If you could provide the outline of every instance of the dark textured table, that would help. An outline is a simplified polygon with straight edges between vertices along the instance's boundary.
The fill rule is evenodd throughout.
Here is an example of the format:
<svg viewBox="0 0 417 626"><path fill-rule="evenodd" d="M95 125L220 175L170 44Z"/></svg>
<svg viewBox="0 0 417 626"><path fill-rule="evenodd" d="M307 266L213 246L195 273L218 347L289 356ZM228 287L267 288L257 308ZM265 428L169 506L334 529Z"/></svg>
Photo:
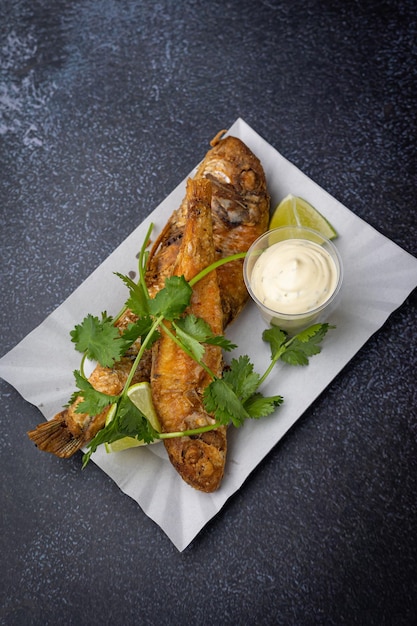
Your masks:
<svg viewBox="0 0 417 626"><path fill-rule="evenodd" d="M9 350L58 306L186 175L206 151L209 139L240 116L299 168L359 216L413 255L417 255L416 174L417 18L413 1L217 1L151 2L128 0L1 0L0 9L1 354ZM417 623L417 499L416 294L415 290L338 376L252 474L244 485L183 553L179 553L159 527L96 466L80 472L80 455L66 462L38 452L24 434L42 418L12 387L1 380L1 624L257 624L310 625L370 624L405 625Z"/></svg>

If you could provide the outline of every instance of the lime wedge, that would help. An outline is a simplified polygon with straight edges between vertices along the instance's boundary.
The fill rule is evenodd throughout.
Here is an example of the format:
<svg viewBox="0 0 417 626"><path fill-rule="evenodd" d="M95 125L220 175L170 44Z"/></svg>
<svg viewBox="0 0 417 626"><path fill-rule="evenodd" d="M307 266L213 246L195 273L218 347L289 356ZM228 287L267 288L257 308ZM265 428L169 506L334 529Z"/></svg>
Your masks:
<svg viewBox="0 0 417 626"><path fill-rule="evenodd" d="M146 417L154 429L160 432L161 428L153 403L151 389L149 382L142 382L133 385L127 390L127 395L131 401ZM115 452L138 446L147 445L143 440L139 440L133 437L124 437L111 443L105 443L106 452ZM106 425L114 418L116 405L110 409L106 422ZM156 440L152 443L156 443L160 440Z"/></svg>
<svg viewBox="0 0 417 626"><path fill-rule="evenodd" d="M105 446L106 452L111 453L118 452L127 449L142 446L147 444L142 440L140 441L132 437L124 437L110 443L105 442Z"/></svg>
<svg viewBox="0 0 417 626"><path fill-rule="evenodd" d="M325 217L303 198L289 194L277 206L270 220L269 229L272 229L284 226L290 226L297 225L307 227L317 231L329 239L335 239L338 235L335 229Z"/></svg>
<svg viewBox="0 0 417 626"><path fill-rule="evenodd" d="M128 388L127 395L131 401L146 417L154 429L160 432L161 428L153 403L151 388L150 383L146 382L140 382Z"/></svg>

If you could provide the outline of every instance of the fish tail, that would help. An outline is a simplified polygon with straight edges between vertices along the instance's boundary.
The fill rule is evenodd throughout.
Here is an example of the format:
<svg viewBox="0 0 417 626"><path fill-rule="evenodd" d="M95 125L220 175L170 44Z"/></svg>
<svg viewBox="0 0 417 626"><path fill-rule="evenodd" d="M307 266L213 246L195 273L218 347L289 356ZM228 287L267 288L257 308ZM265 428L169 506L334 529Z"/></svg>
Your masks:
<svg viewBox="0 0 417 626"><path fill-rule="evenodd" d="M82 447L84 441L84 437L75 437L70 431L67 426L66 418L67 414L66 409L59 413L50 421L41 423L33 430L27 432L28 436L40 450L49 452L61 458L69 458Z"/></svg>

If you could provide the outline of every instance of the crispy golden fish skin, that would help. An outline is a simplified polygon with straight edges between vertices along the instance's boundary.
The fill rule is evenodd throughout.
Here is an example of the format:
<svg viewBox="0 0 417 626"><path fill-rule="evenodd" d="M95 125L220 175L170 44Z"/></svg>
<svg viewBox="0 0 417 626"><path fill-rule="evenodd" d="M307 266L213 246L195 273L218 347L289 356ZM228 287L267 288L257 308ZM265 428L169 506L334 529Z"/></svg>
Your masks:
<svg viewBox="0 0 417 626"><path fill-rule="evenodd" d="M196 178L204 177L211 181L213 189L212 196L213 236L217 258L223 258L241 252L246 252L254 241L267 230L269 220L270 202L265 175L261 162L241 140L232 136L221 138L223 131L211 141L212 148L197 169ZM243 278L243 260L237 260L220 267L217 271L224 313L224 327L232 322L239 314L249 297Z"/></svg>
<svg viewBox="0 0 417 626"><path fill-rule="evenodd" d="M247 250L253 241L266 230L269 218L269 198L266 187L265 175L260 161L240 139L229 136L222 138L226 131L221 131L211 142L212 147L198 167L195 179L208 179L212 185L211 211L213 223L213 236L216 259ZM74 411L79 401L58 413L52 420L39 424L35 429L28 432L28 436L40 449L64 458L68 458L90 441L105 424L108 408L96 417ZM164 285L166 277L170 276L182 243L187 217L187 202L185 198L180 207L175 210L152 247L149 257L146 275L146 282L151 296L155 295ZM248 299L248 295L243 279L241 261L235 261L217 269L217 275L220 288L224 327L236 317ZM94 388L110 395L121 393L139 347L138 341L125 356L110 369L98 365L89 379ZM131 383L150 380L151 353L147 350ZM117 324L121 329L137 319L128 309Z"/></svg>
<svg viewBox="0 0 417 626"><path fill-rule="evenodd" d="M151 377L151 386L154 405L164 432L182 431L214 423L213 417L206 412L203 405L203 392L212 379L202 366L184 352L166 333L162 332L154 347ZM193 487L204 492L211 492L217 489L223 476L227 450L226 427L195 436L163 440L171 462L184 480ZM213 262L215 258L212 233L211 204L211 183L204 179L188 181L186 198L188 208L187 219L181 245L173 270L173 275L182 276L188 281ZM223 334L223 313L216 271L212 271L194 285L190 304L186 312L205 320L216 335ZM206 345L203 361L216 376L221 376L223 367L222 351L218 346Z"/></svg>

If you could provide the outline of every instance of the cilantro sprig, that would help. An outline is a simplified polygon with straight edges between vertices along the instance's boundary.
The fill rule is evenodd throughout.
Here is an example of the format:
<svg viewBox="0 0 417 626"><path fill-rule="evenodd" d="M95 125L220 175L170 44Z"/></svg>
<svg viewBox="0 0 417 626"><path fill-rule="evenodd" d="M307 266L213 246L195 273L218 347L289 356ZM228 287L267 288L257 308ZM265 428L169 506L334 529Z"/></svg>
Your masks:
<svg viewBox="0 0 417 626"><path fill-rule="evenodd" d="M135 438L146 443L151 443L158 438L159 434L153 427L150 422L142 412L132 403L128 397L121 396L112 407L114 407L114 414L103 429L99 430L88 446L88 451L83 457L83 468L87 465L93 453L97 450L98 446L106 443L111 444L118 440L127 437Z"/></svg>
<svg viewBox="0 0 417 626"><path fill-rule="evenodd" d="M100 319L96 316L89 314L85 317L81 324L76 325L74 329L70 333L72 340L76 345L76 349L92 360L96 360L104 366L110 367L122 356L124 349L123 343L120 335L113 323L113 318L103 312Z"/></svg>
<svg viewBox="0 0 417 626"><path fill-rule="evenodd" d="M78 404L76 408L76 412L81 413L87 413L90 415L97 415L110 405L118 401L118 396L105 394L95 389L87 379L83 376L79 370L75 370L74 373L75 380L78 390L73 393L67 406L75 402L80 396L80 392L82 392L82 400Z"/></svg>
<svg viewBox="0 0 417 626"><path fill-rule="evenodd" d="M263 332L262 339L269 344L271 352L271 362L262 376L255 372L253 365L247 355L241 356L237 359L232 360L230 370L225 372L223 378L217 378L205 389L204 396L205 407L208 412L214 413L219 424L227 424L231 422L237 427L241 426L247 418L259 419L272 413L284 400L280 395L265 397L258 391L279 360L292 365L308 365L309 357L320 352L321 348L320 344L329 329L334 327L326 323L311 326L293 337L288 337L287 333L279 328L273 326Z"/></svg>
<svg viewBox="0 0 417 626"><path fill-rule="evenodd" d="M231 424L239 428L248 419L259 419L269 415L284 401L281 395L265 396L258 390L279 361L292 365L307 365L310 357L320 352L322 340L331 326L327 324L316 324L292 337L276 326L263 331L262 339L270 345L271 360L264 373L259 376L247 355L233 359L221 378L216 376L203 361L206 344L216 345L229 352L237 347L223 336L215 335L206 321L186 312L191 300L193 285L212 270L227 262L244 257L244 252L217 261L209 266L188 282L181 276L173 276L165 280L165 286L152 299L149 295L145 280L145 273L147 257L146 246L152 230L151 224L139 255L139 278L136 283L128 276L116 273L128 289L129 295L120 313L114 319L103 311L101 318L89 314L70 334L77 350L83 354L81 369L74 372L77 389L72 396L69 403L82 396L74 410L95 416L107 408L112 412L112 417L88 444L88 450L83 459L83 468L99 445L113 442L124 437L135 437L148 443L158 439L198 435L206 431ZM203 367L212 379L203 394L204 409L214 417L214 423L198 428L172 433L158 433L146 418L128 398L127 393L142 356L163 331L187 354ZM105 367L112 367L138 339L140 346L129 375L120 395L111 396L95 390L84 375L83 364L86 358L95 360ZM116 327L116 322L128 308L139 318L122 332Z"/></svg>

